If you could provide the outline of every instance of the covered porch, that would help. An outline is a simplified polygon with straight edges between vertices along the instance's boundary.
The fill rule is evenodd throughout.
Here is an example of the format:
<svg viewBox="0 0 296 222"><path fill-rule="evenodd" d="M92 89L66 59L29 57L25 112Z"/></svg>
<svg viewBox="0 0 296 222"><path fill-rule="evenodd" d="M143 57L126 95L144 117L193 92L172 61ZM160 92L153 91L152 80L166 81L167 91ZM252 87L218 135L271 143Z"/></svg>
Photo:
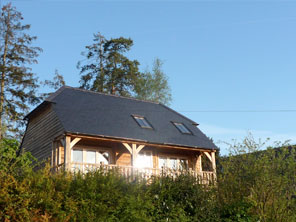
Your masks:
<svg viewBox="0 0 296 222"><path fill-rule="evenodd" d="M83 173L99 169L105 171L115 170L125 177L130 178L139 177L144 179L148 179L154 176L167 176L176 177L182 174L188 174L200 179L201 183L205 184L216 180L216 171L215 150L210 150L187 147L176 146L160 144L153 144L142 142L110 138L94 137L79 135L67 135L55 139L52 146L52 153L51 164L54 169L63 169L74 172L79 171Z"/></svg>

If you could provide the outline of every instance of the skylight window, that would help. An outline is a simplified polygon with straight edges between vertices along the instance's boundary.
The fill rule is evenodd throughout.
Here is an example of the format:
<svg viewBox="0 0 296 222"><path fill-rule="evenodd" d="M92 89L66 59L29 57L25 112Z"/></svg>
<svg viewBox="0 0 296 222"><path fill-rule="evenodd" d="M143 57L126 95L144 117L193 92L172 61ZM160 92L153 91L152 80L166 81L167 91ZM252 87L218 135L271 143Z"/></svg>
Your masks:
<svg viewBox="0 0 296 222"><path fill-rule="evenodd" d="M148 128L152 129L151 125L149 124L145 118L146 117L134 116L133 117L139 125L140 127L144 128Z"/></svg>
<svg viewBox="0 0 296 222"><path fill-rule="evenodd" d="M190 130L189 132L189 130L184 124L180 123L173 122L173 123L175 126L181 133L186 134L192 134Z"/></svg>

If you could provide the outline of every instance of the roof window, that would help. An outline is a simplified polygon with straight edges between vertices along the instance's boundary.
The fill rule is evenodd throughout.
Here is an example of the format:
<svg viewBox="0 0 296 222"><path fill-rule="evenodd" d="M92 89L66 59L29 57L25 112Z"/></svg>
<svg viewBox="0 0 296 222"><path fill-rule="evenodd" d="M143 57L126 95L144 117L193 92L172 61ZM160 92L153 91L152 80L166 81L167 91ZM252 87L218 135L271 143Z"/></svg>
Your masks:
<svg viewBox="0 0 296 222"><path fill-rule="evenodd" d="M140 127L144 128L148 128L152 129L152 127L145 118L146 117L137 116L133 116L133 117L139 125Z"/></svg>
<svg viewBox="0 0 296 222"><path fill-rule="evenodd" d="M173 122L173 123L175 126L181 133L186 134L192 134L192 133L183 123L179 123Z"/></svg>

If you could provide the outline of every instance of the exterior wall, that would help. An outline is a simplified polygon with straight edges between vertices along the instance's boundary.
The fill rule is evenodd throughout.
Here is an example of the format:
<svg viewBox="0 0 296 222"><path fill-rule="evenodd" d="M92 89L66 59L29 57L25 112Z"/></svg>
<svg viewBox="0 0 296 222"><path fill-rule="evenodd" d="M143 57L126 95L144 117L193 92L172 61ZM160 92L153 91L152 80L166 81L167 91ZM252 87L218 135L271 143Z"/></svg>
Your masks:
<svg viewBox="0 0 296 222"><path fill-rule="evenodd" d="M47 106L49 107L43 109L38 115L29 120L22 144L22 149L31 152L32 155L40 161L46 160L51 158L52 150L52 143L55 137L56 137L63 133L63 128L56 115L53 110L51 105Z"/></svg>

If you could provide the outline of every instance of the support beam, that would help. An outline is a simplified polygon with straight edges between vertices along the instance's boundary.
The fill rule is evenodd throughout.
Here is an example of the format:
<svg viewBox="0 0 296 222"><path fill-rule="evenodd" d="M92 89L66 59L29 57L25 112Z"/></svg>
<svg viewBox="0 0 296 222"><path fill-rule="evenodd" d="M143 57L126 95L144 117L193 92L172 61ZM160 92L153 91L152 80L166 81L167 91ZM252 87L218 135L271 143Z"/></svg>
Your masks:
<svg viewBox="0 0 296 222"><path fill-rule="evenodd" d="M135 166L137 155L138 154L137 151L137 145L136 144L132 144L132 161L131 165L134 166Z"/></svg>
<svg viewBox="0 0 296 222"><path fill-rule="evenodd" d="M52 146L51 159L51 167L54 167L55 160L54 162L55 158L55 155L56 157L55 152L55 142L52 142Z"/></svg>
<svg viewBox="0 0 296 222"><path fill-rule="evenodd" d="M213 162L212 159L211 155L207 152L204 152L204 153L208 158L211 162Z"/></svg>
<svg viewBox="0 0 296 222"><path fill-rule="evenodd" d="M195 158L197 158L196 161L196 170L201 176L202 170L202 154L199 155Z"/></svg>
<svg viewBox="0 0 296 222"><path fill-rule="evenodd" d="M122 143L128 150L131 154L131 166L134 166L135 164L138 153L146 146L144 145L139 145L137 148L137 144L132 144L130 147L130 145L126 143Z"/></svg>
<svg viewBox="0 0 296 222"><path fill-rule="evenodd" d="M60 163L60 146L58 142L57 141L55 142L56 146L56 156L55 161L57 167Z"/></svg>
<svg viewBox="0 0 296 222"><path fill-rule="evenodd" d="M123 144L128 150L132 155L132 148L128 145L130 144L124 143Z"/></svg>
<svg viewBox="0 0 296 222"><path fill-rule="evenodd" d="M216 173L216 163L215 156L215 152L211 152L212 164L212 168L215 175Z"/></svg>
<svg viewBox="0 0 296 222"><path fill-rule="evenodd" d="M70 136L66 136L64 140L64 145L65 143L64 150L64 158L65 170L70 170L71 164L70 166L71 160L71 138Z"/></svg>
<svg viewBox="0 0 296 222"><path fill-rule="evenodd" d="M139 145L137 149L137 153L138 153L146 146L144 145Z"/></svg>
<svg viewBox="0 0 296 222"><path fill-rule="evenodd" d="M70 144L70 148L72 149L75 145L76 144L82 139L80 138L76 138L72 140Z"/></svg>

